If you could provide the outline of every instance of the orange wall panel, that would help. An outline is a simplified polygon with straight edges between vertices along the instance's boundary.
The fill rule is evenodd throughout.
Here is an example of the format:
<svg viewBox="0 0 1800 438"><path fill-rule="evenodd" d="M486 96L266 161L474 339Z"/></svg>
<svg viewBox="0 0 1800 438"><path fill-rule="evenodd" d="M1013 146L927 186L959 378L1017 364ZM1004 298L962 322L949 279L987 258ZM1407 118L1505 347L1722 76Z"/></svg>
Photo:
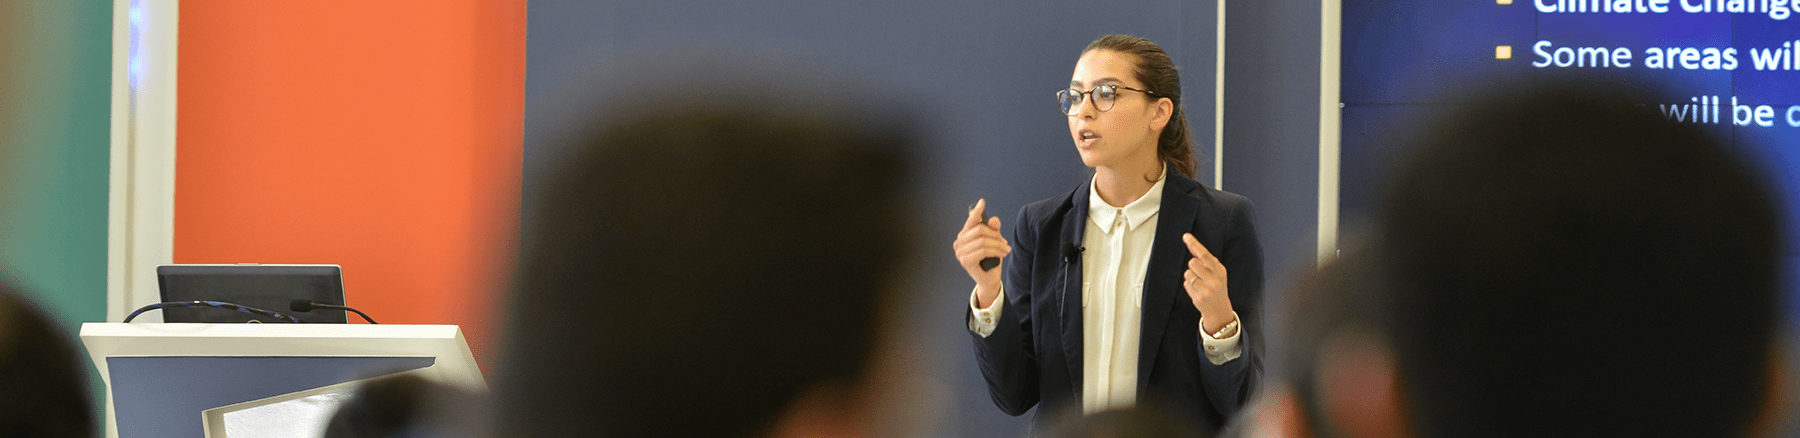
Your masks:
<svg viewBox="0 0 1800 438"><path fill-rule="evenodd" d="M460 324L479 356L487 356L485 341L496 338L497 309L516 247L521 159L526 4L524 0L317 0L305 2L247 2L232 0L188 0L181 3L174 262L179 263L334 263L344 266L348 302L384 323Z"/></svg>

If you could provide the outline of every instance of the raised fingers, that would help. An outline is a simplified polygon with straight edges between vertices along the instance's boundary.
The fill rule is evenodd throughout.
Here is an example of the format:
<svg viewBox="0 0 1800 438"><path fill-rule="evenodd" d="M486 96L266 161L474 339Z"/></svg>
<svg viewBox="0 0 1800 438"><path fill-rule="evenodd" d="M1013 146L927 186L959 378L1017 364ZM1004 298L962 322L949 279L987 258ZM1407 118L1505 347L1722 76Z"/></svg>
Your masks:
<svg viewBox="0 0 1800 438"><path fill-rule="evenodd" d="M1182 238L1184 243L1191 254L1196 258L1210 259L1216 261L1211 252L1203 245L1190 233L1184 233Z"/></svg>
<svg viewBox="0 0 1800 438"><path fill-rule="evenodd" d="M1218 259L1211 254L1191 233L1184 233L1182 240L1193 256L1187 261L1187 271L1184 279L1188 284L1203 283L1209 286L1215 283L1221 283L1227 274L1225 268Z"/></svg>
<svg viewBox="0 0 1800 438"><path fill-rule="evenodd" d="M1202 258L1196 257L1189 259L1187 263L1187 270L1201 276L1213 275L1215 270L1213 264Z"/></svg>
<svg viewBox="0 0 1800 438"><path fill-rule="evenodd" d="M985 215L985 199L980 199L969 208L966 220L962 228L966 230L972 228L977 224L981 223Z"/></svg>
<svg viewBox="0 0 1800 438"><path fill-rule="evenodd" d="M1184 286L1194 288L1207 288L1212 287L1218 283L1218 276L1205 274L1192 269L1185 271L1183 276L1184 280Z"/></svg>
<svg viewBox="0 0 1800 438"><path fill-rule="evenodd" d="M976 230L965 238L959 238L954 246L959 259L969 256L988 256L995 257L1007 255L1011 252L1010 244L1000 237L997 232L989 231L985 233L980 230Z"/></svg>
<svg viewBox="0 0 1800 438"><path fill-rule="evenodd" d="M1011 252L1010 245L994 227L997 221L990 221L990 226L975 226L962 230L953 244L958 260L966 265L976 263L983 258L1005 256Z"/></svg>

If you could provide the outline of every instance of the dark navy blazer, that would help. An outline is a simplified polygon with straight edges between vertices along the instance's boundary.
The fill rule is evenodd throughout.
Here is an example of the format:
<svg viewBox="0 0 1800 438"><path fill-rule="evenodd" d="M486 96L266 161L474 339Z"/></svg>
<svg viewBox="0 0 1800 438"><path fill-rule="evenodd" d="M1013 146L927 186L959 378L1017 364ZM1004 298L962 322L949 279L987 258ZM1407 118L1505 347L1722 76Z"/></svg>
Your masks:
<svg viewBox="0 0 1800 438"><path fill-rule="evenodd" d="M1138 368L1138 403L1156 403L1188 415L1198 425L1214 433L1247 401L1261 373L1263 355L1261 301L1263 262L1249 201L1242 196L1209 188L1178 172L1168 172L1144 283ZM1088 219L1089 181L1068 194L1025 205L1012 225L1012 253L1005 259L1005 293L1007 301L995 330L985 338L972 332L979 363L994 402L1009 415L1020 415L1038 405L1037 424L1041 426L1057 414L1079 409L1083 359L1082 264L1079 255L1065 261L1063 242L1081 244ZM1191 233L1226 266L1231 304L1240 317L1242 356L1216 366L1203 356L1198 325L1200 315L1181 284L1190 254L1181 240L1182 233Z"/></svg>

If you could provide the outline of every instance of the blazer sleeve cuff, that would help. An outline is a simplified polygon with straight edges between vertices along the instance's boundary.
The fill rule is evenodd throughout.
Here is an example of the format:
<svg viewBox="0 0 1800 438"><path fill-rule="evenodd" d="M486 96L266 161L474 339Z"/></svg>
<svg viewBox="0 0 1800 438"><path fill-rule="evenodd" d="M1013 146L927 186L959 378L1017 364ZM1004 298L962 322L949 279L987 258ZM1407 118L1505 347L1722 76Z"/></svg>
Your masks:
<svg viewBox="0 0 1800 438"><path fill-rule="evenodd" d="M1208 361L1215 365L1221 365L1238 358L1242 355L1242 345L1241 341L1243 333L1241 323L1238 329L1231 330L1229 335L1221 339L1216 339L1209 333L1205 331L1204 317L1202 317L1199 327L1200 350ZM1237 315L1234 311L1233 319L1241 322Z"/></svg>
<svg viewBox="0 0 1800 438"><path fill-rule="evenodd" d="M970 309L968 325L970 331L984 338L990 335L999 324L1001 310L1006 300L1004 285L1002 285L1001 290L994 301L985 309L977 307L977 292L972 290L969 301Z"/></svg>

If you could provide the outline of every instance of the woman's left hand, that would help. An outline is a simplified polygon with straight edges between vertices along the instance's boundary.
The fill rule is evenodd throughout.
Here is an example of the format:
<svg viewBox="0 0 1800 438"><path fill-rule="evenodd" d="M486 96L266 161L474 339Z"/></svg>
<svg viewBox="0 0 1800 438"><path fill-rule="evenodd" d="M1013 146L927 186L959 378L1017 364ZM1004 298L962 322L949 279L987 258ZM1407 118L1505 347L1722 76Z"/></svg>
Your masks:
<svg viewBox="0 0 1800 438"><path fill-rule="evenodd" d="M1184 288L1202 317L1206 333L1215 333L1235 320L1227 287L1228 275L1226 269L1217 258L1190 233L1184 233L1182 239L1192 256L1188 263L1188 267L1184 275Z"/></svg>

